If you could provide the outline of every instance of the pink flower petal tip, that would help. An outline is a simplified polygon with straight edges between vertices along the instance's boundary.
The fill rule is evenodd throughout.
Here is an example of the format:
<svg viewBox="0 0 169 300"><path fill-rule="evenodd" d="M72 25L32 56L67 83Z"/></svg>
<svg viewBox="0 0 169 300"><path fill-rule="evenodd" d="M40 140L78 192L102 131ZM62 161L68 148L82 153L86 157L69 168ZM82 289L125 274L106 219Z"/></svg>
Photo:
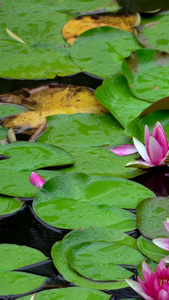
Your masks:
<svg viewBox="0 0 169 300"><path fill-rule="evenodd" d="M142 273L144 280L143 282L142 279L138 277L138 282L128 279L126 279L126 281L132 289L133 288L143 299L148 300L169 300L169 268L166 268L166 263L164 259L161 259L160 263L158 264L156 268L155 273L152 272L148 265L144 261L142 264Z"/></svg>
<svg viewBox="0 0 169 300"><path fill-rule="evenodd" d="M41 189L45 183L46 181L40 176L36 173L34 172L32 172L30 178L30 180L31 184L39 189Z"/></svg>
<svg viewBox="0 0 169 300"><path fill-rule="evenodd" d="M159 121L157 122L154 127L152 134L150 132L150 128L146 125L145 124L144 137L144 144L138 140L134 137L133 136L133 141L134 145L126 144L112 148L109 150L116 154L120 156L130 155L138 152L142 160L136 161L136 163L128 163L126 166L142 168L148 168L156 166L167 165L169 164L169 147L166 135L162 126ZM168 176L167 173L166 176Z"/></svg>

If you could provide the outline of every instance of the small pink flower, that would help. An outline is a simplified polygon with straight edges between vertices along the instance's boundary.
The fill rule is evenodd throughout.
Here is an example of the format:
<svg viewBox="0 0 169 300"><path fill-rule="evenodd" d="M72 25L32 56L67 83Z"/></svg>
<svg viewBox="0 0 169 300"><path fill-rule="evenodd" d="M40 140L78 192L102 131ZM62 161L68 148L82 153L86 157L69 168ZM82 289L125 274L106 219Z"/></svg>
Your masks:
<svg viewBox="0 0 169 300"><path fill-rule="evenodd" d="M169 251L169 238L156 238L158 239L154 239L152 240L154 244L155 244L159 247L168 251ZM164 220L164 223L163 223L167 231L169 232L169 218L167 218L165 222Z"/></svg>
<svg viewBox="0 0 169 300"><path fill-rule="evenodd" d="M30 178L30 180L31 184L39 189L41 189L45 183L46 181L40 176L34 172L32 172Z"/></svg>
<svg viewBox="0 0 169 300"><path fill-rule="evenodd" d="M148 168L156 166L167 165L169 162L169 147L166 135L162 126L159 121L157 122L154 127L152 134L151 136L149 128L146 124L145 126L144 137L145 145L133 136L133 141L134 145L126 144L116 147L112 148L109 150L116 154L122 156L126 155L130 155L138 152L142 158L142 160L138 160L131 162L126 165L127 166L133 167Z"/></svg>
<svg viewBox="0 0 169 300"><path fill-rule="evenodd" d="M146 262L142 262L142 273L144 281L143 282L139 276L138 278L138 282L128 279L126 279L126 281L130 286L132 288L144 299L147 300L169 300L169 268L166 268L166 264L163 258L160 262L156 269L154 274L149 267Z"/></svg>

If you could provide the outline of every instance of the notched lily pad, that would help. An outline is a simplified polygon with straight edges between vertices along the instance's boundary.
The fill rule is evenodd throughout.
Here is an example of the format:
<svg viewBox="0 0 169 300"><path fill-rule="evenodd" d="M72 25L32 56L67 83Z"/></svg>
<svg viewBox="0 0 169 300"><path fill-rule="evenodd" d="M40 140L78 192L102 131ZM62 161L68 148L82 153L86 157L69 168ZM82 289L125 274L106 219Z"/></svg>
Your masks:
<svg viewBox="0 0 169 300"><path fill-rule="evenodd" d="M84 32L90 29L103 26L107 26L114 27L125 30L130 32L134 32L134 28L139 25L139 21L140 19L138 14L126 15L110 15L106 14L106 15L81 16L70 20L63 26L62 31L62 35L65 40L70 44L72 45L78 36Z"/></svg>
<svg viewBox="0 0 169 300"><path fill-rule="evenodd" d="M122 200L124 192L126 197L126 190L128 185L132 185L134 188L134 184L122 179L105 177L103 176L89 176L85 174L80 174L61 174L53 178L46 183L41 190L38 191L33 202L33 207L36 214L43 221L51 226L68 229L75 229L80 227L99 226L114 228L124 231L135 229L135 215L118 207L126 207L125 199ZM144 189L142 191L145 196L144 192L149 194L148 190ZM121 183L121 189L116 187ZM124 191L122 192L122 187L125 183ZM121 205L117 202L120 197ZM129 207L134 205L128 202ZM141 190L141 186L136 186ZM117 197L112 196L117 193ZM139 203L139 194L137 200Z"/></svg>
<svg viewBox="0 0 169 300"><path fill-rule="evenodd" d="M14 142L4 146L0 144L0 154L5 155L10 157L9 159L1 160L0 163L1 168L5 168L9 170L33 170L48 167L61 167L71 165L74 163L73 159L68 152L52 145L46 144L43 145L39 143L19 142Z"/></svg>
<svg viewBox="0 0 169 300"><path fill-rule="evenodd" d="M0 247L1 254L0 259L0 283L1 281L0 290L0 295L4 295L19 294L25 293L35 289L42 285L42 284L46 278L42 276L35 275L17 271L11 272L11 270L18 269L26 265L34 264L42 261L47 258L39 251L35 249L24 246L13 245L9 244L1 244Z"/></svg>
<svg viewBox="0 0 169 300"><path fill-rule="evenodd" d="M145 199L141 201L137 208L137 220L138 228L144 236L145 236L152 239L156 238L165 237L169 237L169 234L165 228L163 223L169 215L169 199L168 197L164 198L166 197L160 198L151 198Z"/></svg>
<svg viewBox="0 0 169 300"><path fill-rule="evenodd" d="M55 266L64 277L67 280L77 285L95 288L96 289L117 289L128 286L123 279L133 276L129 268L135 267L144 259L143 255L135 249L135 240L122 232L108 228L94 228L88 228L75 230L65 236L62 241L55 243L52 249L52 258ZM114 274L111 273L113 269Z"/></svg>
<svg viewBox="0 0 169 300"><path fill-rule="evenodd" d="M122 62L124 58L128 56L130 53L136 49L140 49L141 47L132 33L119 29L111 27L104 26L99 28L94 28L83 33L78 37L72 47L71 52L71 56L76 65L83 71L87 72L96 76L104 78L107 76L113 75L121 71Z"/></svg>
<svg viewBox="0 0 169 300"><path fill-rule="evenodd" d="M124 74L128 81L131 92L138 98L152 102L154 102L160 99L169 95L169 80L168 76L169 70L169 54L167 53L152 49L139 49L130 54L130 56L123 61L122 69Z"/></svg>

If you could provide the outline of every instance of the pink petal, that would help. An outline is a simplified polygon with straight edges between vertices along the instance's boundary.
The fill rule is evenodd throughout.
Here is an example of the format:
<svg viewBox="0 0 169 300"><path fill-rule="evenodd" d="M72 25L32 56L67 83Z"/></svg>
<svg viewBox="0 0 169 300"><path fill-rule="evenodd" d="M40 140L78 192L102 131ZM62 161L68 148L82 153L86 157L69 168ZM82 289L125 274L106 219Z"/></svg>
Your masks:
<svg viewBox="0 0 169 300"><path fill-rule="evenodd" d="M154 244L161 248L166 250L169 251L169 238L156 238L158 239L154 239L152 240Z"/></svg>
<svg viewBox="0 0 169 300"><path fill-rule="evenodd" d="M164 221L163 223L167 231L169 232L169 222L168 221Z"/></svg>
<svg viewBox="0 0 169 300"><path fill-rule="evenodd" d="M134 145L130 144L122 144L124 145L113 147L115 148L110 148L110 151L120 156L124 156L129 155L136 153L137 153L137 150Z"/></svg>
<svg viewBox="0 0 169 300"><path fill-rule="evenodd" d="M148 126L146 124L145 126L144 137L145 145L147 153L148 153L148 147L150 135L150 131Z"/></svg>
<svg viewBox="0 0 169 300"><path fill-rule="evenodd" d="M151 297L146 294L139 283L135 281L129 279L125 279L126 282L128 283L130 287L136 291L139 295L143 297L143 299L148 300L153 300L155 299Z"/></svg>
<svg viewBox="0 0 169 300"><path fill-rule="evenodd" d="M135 138L133 136L133 142L135 146L135 147L142 158L147 162L151 162L150 158L147 153L145 145Z"/></svg>
<svg viewBox="0 0 169 300"><path fill-rule="evenodd" d="M130 162L125 165L127 167L135 167L145 169L152 167L154 167L154 164L142 161L143 160L138 160Z"/></svg>
<svg viewBox="0 0 169 300"><path fill-rule="evenodd" d="M150 136L149 140L148 149L149 151L148 152L152 163L156 165L160 165L159 164L163 158L163 151L160 145L156 139L154 137Z"/></svg>
<svg viewBox="0 0 169 300"><path fill-rule="evenodd" d="M169 300L169 297L168 292L162 289L161 289L158 294L158 300Z"/></svg>
<svg viewBox="0 0 169 300"><path fill-rule="evenodd" d="M33 185L39 189L41 189L45 183L46 181L40 176L34 172L32 172L30 177L30 181L32 185Z"/></svg>
<svg viewBox="0 0 169 300"><path fill-rule="evenodd" d="M166 135L162 126L160 122L157 122L154 128L152 135L159 143L161 146L163 150L163 155L165 156L168 150L168 143Z"/></svg>
<svg viewBox="0 0 169 300"><path fill-rule="evenodd" d="M149 276L150 278L153 274L153 273L149 266L148 265L144 260L142 263L142 273L145 281L149 280Z"/></svg>

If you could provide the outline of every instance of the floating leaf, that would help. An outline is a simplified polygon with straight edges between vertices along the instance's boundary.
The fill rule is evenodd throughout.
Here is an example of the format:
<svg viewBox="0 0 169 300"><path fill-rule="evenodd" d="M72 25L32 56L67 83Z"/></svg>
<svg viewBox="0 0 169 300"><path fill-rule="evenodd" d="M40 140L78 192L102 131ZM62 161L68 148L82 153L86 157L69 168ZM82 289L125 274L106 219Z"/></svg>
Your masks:
<svg viewBox="0 0 169 300"><path fill-rule="evenodd" d="M161 51L169 52L169 43L166 29L169 24L169 15L165 15L167 14L165 11L164 15L157 15L147 19L148 18L144 19L143 18L142 25L138 30L137 37L139 41L144 47L157 49Z"/></svg>
<svg viewBox="0 0 169 300"><path fill-rule="evenodd" d="M68 229L75 229L80 227L99 226L114 228L124 231L135 229L135 215L125 210L116 207L117 198L113 204L113 188L116 181L118 185L118 179L114 179L105 177L88 176L85 174L63 174L57 176L47 182L42 189L37 192L33 204L34 211L38 217L51 226ZM119 188L119 199L124 192L121 195L121 191ZM114 191L114 193L118 194L118 190ZM123 208L123 204L117 206ZM96 188L100 186L100 191ZM143 194L146 192L144 188ZM97 189L97 197L95 192ZM124 187L125 194L126 196L126 191ZM98 201L99 197L101 201Z"/></svg>
<svg viewBox="0 0 169 300"><path fill-rule="evenodd" d="M41 291L43 292L36 293L36 300L47 300L45 299L55 300L61 298L59 299L65 300L74 299L74 300L79 298L80 296L80 300L109 300L111 297L111 295L109 295L100 291L99 291L92 289L85 288L79 287L70 287L66 288L56 289ZM30 297L32 296L28 295L30 296L26 296L19 298L22 300L31 300Z"/></svg>
<svg viewBox="0 0 169 300"><path fill-rule="evenodd" d="M133 177L137 175L142 171L138 170L123 167L129 162L129 157L120 157L111 152L110 151L110 147L130 142L132 142L123 135L124 130L119 123L115 120L113 116L109 114L96 115L92 114L76 114L72 115L61 115L49 117L47 118L48 122L48 128L44 134L38 139L38 142L43 143L48 143L60 146L67 150L74 158L76 162L74 166L63 170L63 172L83 172L88 174L103 175L126 177Z"/></svg>
<svg viewBox="0 0 169 300"><path fill-rule="evenodd" d="M168 197L164 198L166 197L160 198L151 198L145 199L141 202L140 203L137 208L137 219L138 227L142 234L151 239L156 238L165 237L169 237L169 233L166 230L163 223L169 215L169 199Z"/></svg>
<svg viewBox="0 0 169 300"><path fill-rule="evenodd" d="M82 16L72 19L65 24L62 29L62 35L63 37L66 41L67 42L72 45L78 36L84 32L90 29L103 26L109 26L114 27L125 30L130 32L134 32L134 27L139 25L139 18L137 14L129 15L104 15Z"/></svg>
<svg viewBox="0 0 169 300"><path fill-rule="evenodd" d="M122 7L125 11L129 11L127 10L134 12L140 11L141 12L145 12L149 13L158 11L161 9L168 9L169 7L168 2L164 0L156 0L152 1L140 0L134 1L136 0L118 0L118 2Z"/></svg>
<svg viewBox="0 0 169 300"><path fill-rule="evenodd" d="M134 35L130 32L129 32L115 28L104 26L106 27L94 28L83 33L79 36L75 42L72 47L71 55L73 60L81 70L100 77L104 77L115 74L121 70L122 62L124 58L128 56L130 52L140 48L140 46L137 41Z"/></svg>
<svg viewBox="0 0 169 300"><path fill-rule="evenodd" d="M140 49L131 53L129 57L125 59L122 66L123 72L128 81L131 92L138 98L153 102L169 95L169 81L168 77L169 69L169 54L165 52L161 52L157 50L151 49Z"/></svg>
<svg viewBox="0 0 169 300"><path fill-rule="evenodd" d="M5 159L0 161L1 168L5 168L9 170L34 170L40 168L56 166L64 166L73 164L73 158L64 150L56 147L52 145L46 145L48 144L43 145L39 143L19 142L14 142L6 146L0 145L0 154L10 157L11 158Z"/></svg>
<svg viewBox="0 0 169 300"><path fill-rule="evenodd" d="M122 74L115 74L114 76L108 77L103 81L103 84L96 89L95 94L96 98L106 107L109 109L109 110L113 115L121 124L124 127L134 118L139 115L142 111L150 105L149 101L146 101L140 100L135 97L134 97L129 88L127 82L125 78Z"/></svg>
<svg viewBox="0 0 169 300"><path fill-rule="evenodd" d="M31 45L26 45L20 44L16 42L11 42L0 40L1 61L4 62L0 64L0 76L9 78L18 79L28 79L53 78L57 75L62 76L78 73L79 69L72 63L70 56L70 49L63 46L59 46L51 43L47 44L42 43ZM42 65L42 60L44 62Z"/></svg>
<svg viewBox="0 0 169 300"><path fill-rule="evenodd" d="M99 9L104 7L105 6L109 5L111 7L117 6L115 0L115 3L110 0L99 0L85 1L79 2L79 0L75 0L70 2L69 0L61 0L63 1L57 0L51 0L49 6L46 6L46 1L44 0L35 0L33 3L28 0L24 0L24 4L17 0L14 2L11 0L6 1L2 0L2 8L1 6L2 11L7 12L18 12L18 10L21 12L25 12L30 11L31 13L38 10L40 13L47 10L48 12L57 11L61 11L66 12L64 11L76 13Z"/></svg>
<svg viewBox="0 0 169 300"><path fill-rule="evenodd" d="M132 272L124 268L126 267L130 269L140 263L144 258L141 253L138 252L135 247L135 240L122 232L108 228L86 228L84 229L74 230L68 234L59 242L55 243L52 249L52 257L54 264L58 270L64 277L67 280L77 285L99 289L118 289L127 286L124 279L132 276ZM112 279L108 278L111 273ZM114 270L114 274L112 274L112 269Z"/></svg>
<svg viewBox="0 0 169 300"><path fill-rule="evenodd" d="M46 259L46 257L39 251L35 249L24 246L20 246L7 244L1 244L0 247L1 254L0 259L0 279L1 283L0 290L0 295L4 295L19 294L28 292L40 286L44 281L46 277L38 276L33 274L29 274L22 272L10 272L11 270L18 269L26 265L34 264Z"/></svg>
<svg viewBox="0 0 169 300"><path fill-rule="evenodd" d="M17 199L3 196L0 196L0 215L4 215L8 214L13 213L18 210L22 207L21 202L20 203ZM7 178L6 179L7 181Z"/></svg>
<svg viewBox="0 0 169 300"><path fill-rule="evenodd" d="M153 242L146 238L142 236L140 236L137 240L137 246L138 248L143 254L144 255L153 260L157 262L160 262L161 258L163 258L168 255L168 251L162 249L155 245Z"/></svg>
<svg viewBox="0 0 169 300"><path fill-rule="evenodd" d="M31 171L21 171L5 169L1 168L0 171L0 183L1 181L0 188L0 193L6 195L16 197L25 197L27 198L35 196L36 192L39 190L30 183L30 179ZM36 174L37 173L42 176L45 180L48 180L53 177L57 175L58 175L58 171L40 170L36 170ZM12 200L8 200L5 197L4 201L6 200L6 204L2 202L3 207L6 207L9 202L9 207L16 207L16 205L17 201L15 199L15 204L11 206L10 204ZM19 205L18 203L17 206ZM1 208L4 209L6 208Z"/></svg>
<svg viewBox="0 0 169 300"><path fill-rule="evenodd" d="M20 130L26 128L35 128L40 126L44 121L46 116L58 114L90 113L105 113L109 111L95 99L93 91L85 87L70 85L60 85L55 85L50 87L44 86L33 89L25 89L17 91L11 94L6 94L0 95L0 101L7 103L13 103L17 104L22 105L30 109L36 111L31 111L9 117L1 118L2 126L7 127L14 128Z"/></svg>

